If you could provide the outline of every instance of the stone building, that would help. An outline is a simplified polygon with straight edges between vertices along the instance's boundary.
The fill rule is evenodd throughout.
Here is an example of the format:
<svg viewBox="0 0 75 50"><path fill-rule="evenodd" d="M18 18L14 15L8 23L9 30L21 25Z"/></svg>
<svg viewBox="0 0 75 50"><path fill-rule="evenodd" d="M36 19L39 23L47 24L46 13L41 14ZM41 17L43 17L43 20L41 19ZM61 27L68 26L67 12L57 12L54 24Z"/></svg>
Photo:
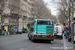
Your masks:
<svg viewBox="0 0 75 50"><path fill-rule="evenodd" d="M3 5L5 6L1 9L3 9L3 13L1 15L1 25L2 23L1 27L1 31L6 30L6 32L10 32L10 34L16 33L15 32L17 28L18 30L18 23L19 15L19 11L20 7L19 9L20 4L20 0L4 0L3 3L2 7ZM16 27L16 28L15 29L15 27Z"/></svg>
<svg viewBox="0 0 75 50"><path fill-rule="evenodd" d="M1 22L2 24L1 20L1 16L3 11L4 5L4 0L0 0L0 36L1 34L1 24L2 26Z"/></svg>
<svg viewBox="0 0 75 50"><path fill-rule="evenodd" d="M27 28L27 24L30 18L31 20L32 14L31 14L31 9L32 9L31 0L0 0L1 2L0 2L0 12L3 11L3 13L2 14L0 13L1 15L0 15L0 21L1 21L1 24L3 24L1 25L1 29L3 31L5 28L7 32L9 31L10 33L15 33L16 30L22 30L22 29L24 27L24 28ZM6 28L5 27L6 27Z"/></svg>
<svg viewBox="0 0 75 50"><path fill-rule="evenodd" d="M32 6L31 5L31 1L29 0L20 0L20 13L21 17L19 19L19 30L22 30L23 26L25 28L27 28L27 24L29 20L30 17L31 19L32 13L31 15L31 10Z"/></svg>

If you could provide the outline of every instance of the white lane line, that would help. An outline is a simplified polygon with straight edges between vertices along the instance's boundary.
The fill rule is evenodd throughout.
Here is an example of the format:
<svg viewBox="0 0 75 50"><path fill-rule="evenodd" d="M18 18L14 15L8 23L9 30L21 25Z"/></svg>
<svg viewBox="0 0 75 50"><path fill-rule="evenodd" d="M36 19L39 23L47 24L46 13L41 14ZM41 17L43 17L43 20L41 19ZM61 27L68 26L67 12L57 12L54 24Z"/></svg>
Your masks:
<svg viewBox="0 0 75 50"><path fill-rule="evenodd" d="M33 46L32 44L31 46L30 46L24 50L27 50Z"/></svg>
<svg viewBox="0 0 75 50"><path fill-rule="evenodd" d="M63 45L64 49L64 50L68 50L66 49L67 47L64 36L63 34L63 41L64 47Z"/></svg>
<svg viewBox="0 0 75 50"><path fill-rule="evenodd" d="M2 43L0 45L3 45L4 44L12 43L17 41L20 41L24 39L14 40L13 41L8 41L8 42ZM25 39L25 38L24 38Z"/></svg>
<svg viewBox="0 0 75 50"><path fill-rule="evenodd" d="M19 49L22 50L26 50L23 48Z"/></svg>

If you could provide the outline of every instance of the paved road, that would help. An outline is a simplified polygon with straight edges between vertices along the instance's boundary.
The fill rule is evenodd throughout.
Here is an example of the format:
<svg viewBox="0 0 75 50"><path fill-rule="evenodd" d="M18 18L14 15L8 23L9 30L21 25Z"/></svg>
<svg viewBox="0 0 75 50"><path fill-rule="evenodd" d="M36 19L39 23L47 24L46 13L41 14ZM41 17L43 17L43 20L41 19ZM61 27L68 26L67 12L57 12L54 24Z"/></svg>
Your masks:
<svg viewBox="0 0 75 50"><path fill-rule="evenodd" d="M64 50L61 48L65 45L63 45L63 40L57 39L56 39L53 41L51 42L53 43L49 43L49 40L48 42L46 41L41 41L33 42L29 40L28 39L27 34L23 34L19 35L14 35L10 36L0 37L0 50Z"/></svg>

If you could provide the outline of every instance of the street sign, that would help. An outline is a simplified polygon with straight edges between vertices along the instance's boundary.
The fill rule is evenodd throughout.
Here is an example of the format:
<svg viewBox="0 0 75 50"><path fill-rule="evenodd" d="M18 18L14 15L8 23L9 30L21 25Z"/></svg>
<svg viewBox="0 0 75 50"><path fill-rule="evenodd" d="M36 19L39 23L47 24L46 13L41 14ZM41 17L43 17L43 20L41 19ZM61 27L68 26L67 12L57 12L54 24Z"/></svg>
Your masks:
<svg viewBox="0 0 75 50"><path fill-rule="evenodd" d="M66 25L66 27L70 26L67 24L69 23L64 24Z"/></svg>

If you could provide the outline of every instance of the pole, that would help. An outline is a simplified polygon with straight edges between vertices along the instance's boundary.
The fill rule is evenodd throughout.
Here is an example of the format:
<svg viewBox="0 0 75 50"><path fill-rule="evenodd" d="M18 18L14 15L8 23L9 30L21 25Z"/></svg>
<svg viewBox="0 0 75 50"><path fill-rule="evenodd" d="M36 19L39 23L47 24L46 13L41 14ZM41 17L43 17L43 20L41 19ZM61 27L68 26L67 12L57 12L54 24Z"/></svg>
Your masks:
<svg viewBox="0 0 75 50"><path fill-rule="evenodd" d="M71 41L73 41L74 37L73 35L74 31L73 27L74 28L73 24L72 23L71 25ZM71 23L73 22L73 18L74 14L73 9L73 1L71 0L72 4L72 14Z"/></svg>
<svg viewBox="0 0 75 50"><path fill-rule="evenodd" d="M2 34L1 31L1 13L0 16L0 36Z"/></svg>
<svg viewBox="0 0 75 50"><path fill-rule="evenodd" d="M70 34L70 6L71 0L69 0L69 34ZM68 35L68 36L69 36L69 35Z"/></svg>

